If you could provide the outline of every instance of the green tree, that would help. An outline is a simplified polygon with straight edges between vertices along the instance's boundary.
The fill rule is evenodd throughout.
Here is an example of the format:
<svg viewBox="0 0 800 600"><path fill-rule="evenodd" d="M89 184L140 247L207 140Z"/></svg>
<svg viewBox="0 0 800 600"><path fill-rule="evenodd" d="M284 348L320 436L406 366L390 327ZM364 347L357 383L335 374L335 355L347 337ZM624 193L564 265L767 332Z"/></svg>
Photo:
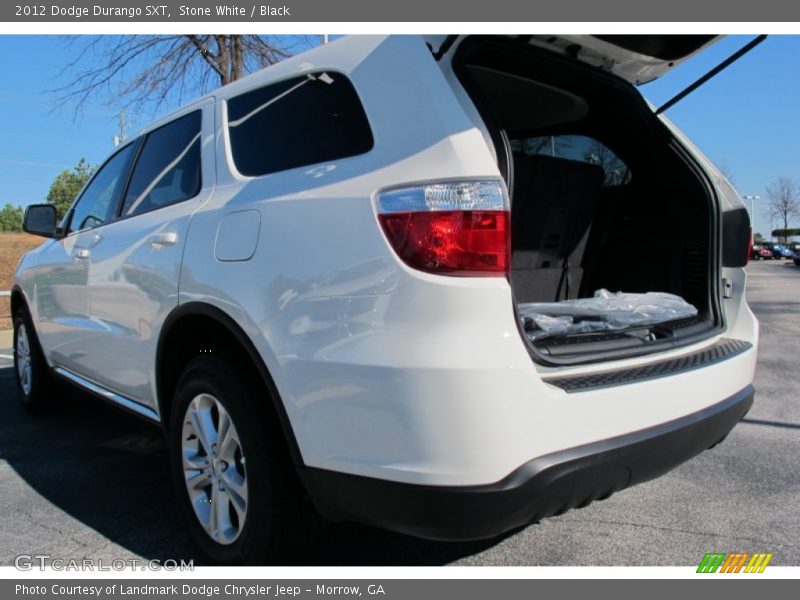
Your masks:
<svg viewBox="0 0 800 600"><path fill-rule="evenodd" d="M22 223L24 211L22 207L7 203L0 211L0 232L17 232L22 230Z"/></svg>
<svg viewBox="0 0 800 600"><path fill-rule="evenodd" d="M787 229L776 229L772 231L772 236L780 238L787 241L789 237L800 236L800 228L789 228Z"/></svg>
<svg viewBox="0 0 800 600"><path fill-rule="evenodd" d="M82 157L77 165L72 169L64 170L56 177L51 185L46 198L46 202L56 206L59 220L64 215L82 188L91 176L94 170Z"/></svg>

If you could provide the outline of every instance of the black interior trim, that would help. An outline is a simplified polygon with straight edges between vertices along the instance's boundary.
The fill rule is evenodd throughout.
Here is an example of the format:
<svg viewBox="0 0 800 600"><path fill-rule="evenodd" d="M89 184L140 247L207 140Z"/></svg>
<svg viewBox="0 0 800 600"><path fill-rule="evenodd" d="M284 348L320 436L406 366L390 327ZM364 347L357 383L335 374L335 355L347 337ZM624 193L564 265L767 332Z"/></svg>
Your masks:
<svg viewBox="0 0 800 600"><path fill-rule="evenodd" d="M716 37L716 35L637 35L595 35L596 38L624 49L651 57L669 61L680 60L698 50Z"/></svg>

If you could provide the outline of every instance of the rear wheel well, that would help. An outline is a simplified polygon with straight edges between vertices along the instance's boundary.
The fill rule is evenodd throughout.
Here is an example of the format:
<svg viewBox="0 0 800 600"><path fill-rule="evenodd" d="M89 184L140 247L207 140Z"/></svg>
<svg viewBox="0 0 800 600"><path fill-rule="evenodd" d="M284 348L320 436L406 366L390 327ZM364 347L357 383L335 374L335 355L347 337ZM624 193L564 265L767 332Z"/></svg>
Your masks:
<svg viewBox="0 0 800 600"><path fill-rule="evenodd" d="M20 290L15 288L16 289L12 290L10 301L10 316L12 320L20 308L26 306L25 300Z"/></svg>
<svg viewBox="0 0 800 600"><path fill-rule="evenodd" d="M268 425L283 436L292 461L297 466L302 465L302 460L290 425L276 388L266 367L247 336L232 319L217 309L205 305L194 307L184 305L177 316L169 319L159 341L156 368L156 378L159 410L162 425L166 428L170 420L174 392L184 370L191 360L199 356L208 355L221 357L234 367L247 383L259 392L258 396L264 399L256 408L264 417Z"/></svg>

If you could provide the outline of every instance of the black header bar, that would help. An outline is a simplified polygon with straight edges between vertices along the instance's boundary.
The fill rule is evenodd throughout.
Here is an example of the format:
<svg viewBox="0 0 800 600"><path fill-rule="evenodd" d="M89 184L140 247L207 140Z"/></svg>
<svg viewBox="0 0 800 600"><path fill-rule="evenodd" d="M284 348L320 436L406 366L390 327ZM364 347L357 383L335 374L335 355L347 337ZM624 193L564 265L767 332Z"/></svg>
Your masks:
<svg viewBox="0 0 800 600"><path fill-rule="evenodd" d="M131 0L66 0L57 2L0 3L0 22L15 22L265 22L436 22L447 24L462 22L795 22L800 21L800 3L783 0L609 0L281 0L232 0L228 2L216 2L212 0L152 0L150 5Z"/></svg>

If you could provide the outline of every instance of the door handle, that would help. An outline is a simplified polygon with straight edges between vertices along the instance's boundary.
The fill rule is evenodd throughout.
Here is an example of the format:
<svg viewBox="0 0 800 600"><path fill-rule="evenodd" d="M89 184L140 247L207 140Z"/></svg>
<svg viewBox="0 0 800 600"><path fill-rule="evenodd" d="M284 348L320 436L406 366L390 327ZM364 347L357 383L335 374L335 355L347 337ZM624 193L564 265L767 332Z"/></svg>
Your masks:
<svg viewBox="0 0 800 600"><path fill-rule="evenodd" d="M174 232L166 232L152 235L147 240L148 245L153 249L160 250L166 247L174 245L178 239L178 234Z"/></svg>
<svg viewBox="0 0 800 600"><path fill-rule="evenodd" d="M84 260L90 258L91 254L89 249L85 248L78 248L73 255L74 258Z"/></svg>

